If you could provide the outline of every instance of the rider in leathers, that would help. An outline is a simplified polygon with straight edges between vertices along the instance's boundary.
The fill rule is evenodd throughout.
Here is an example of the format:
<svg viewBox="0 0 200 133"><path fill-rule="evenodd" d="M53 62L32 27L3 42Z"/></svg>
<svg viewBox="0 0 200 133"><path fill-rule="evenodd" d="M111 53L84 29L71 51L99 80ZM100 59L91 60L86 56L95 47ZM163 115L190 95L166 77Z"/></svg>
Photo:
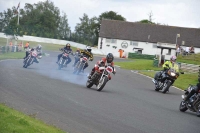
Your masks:
<svg viewBox="0 0 200 133"><path fill-rule="evenodd" d="M84 50L80 50L80 53L81 55L80 58L78 58L77 57L73 66L75 66L78 61L81 60L79 59L83 57L87 57L90 61L93 61L93 55L91 51L91 48L89 46ZM89 66L87 61L83 69L84 72L84 69L88 67Z"/></svg>
<svg viewBox="0 0 200 133"><path fill-rule="evenodd" d="M165 69L161 71L156 73L153 80L154 80L156 84L159 77L160 77L163 72L167 72L165 71L168 70L170 68L176 69L175 70L176 72L179 76L179 67L177 63L176 62L176 56L172 56L170 59L170 61L167 61L161 66Z"/></svg>
<svg viewBox="0 0 200 133"><path fill-rule="evenodd" d="M114 61L113 63L114 57L112 53L108 53L106 57L105 59L105 57L101 59L101 60L96 63L98 64L95 64L95 66L92 70L89 76L88 77L88 78L92 78L90 77L94 74L95 70L96 70L100 67L105 66L112 66L114 70L113 73L114 75L116 72L116 71L114 67ZM109 80L111 80L111 76L110 75L108 76Z"/></svg>
<svg viewBox="0 0 200 133"><path fill-rule="evenodd" d="M73 54L73 52L71 48L70 49L70 44L68 42L68 45L67 43L65 47L60 49L61 51L65 51L65 52ZM58 58L56 63L58 63L58 62L62 56L63 53L62 53L58 55ZM71 58L69 56L68 58L68 61L65 63L68 64L71 62Z"/></svg>
<svg viewBox="0 0 200 133"><path fill-rule="evenodd" d="M189 98L196 93L198 93L200 89L200 82L200 78L198 79L199 83L197 83L195 87L194 85L193 88L189 94L185 97L184 101L187 102L188 102Z"/></svg>

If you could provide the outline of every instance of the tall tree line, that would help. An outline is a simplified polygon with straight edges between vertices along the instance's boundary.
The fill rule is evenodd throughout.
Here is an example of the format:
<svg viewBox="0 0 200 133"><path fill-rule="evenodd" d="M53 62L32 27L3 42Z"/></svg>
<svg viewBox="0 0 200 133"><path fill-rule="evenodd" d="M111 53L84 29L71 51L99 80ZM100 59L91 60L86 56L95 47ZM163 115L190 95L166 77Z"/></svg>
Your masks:
<svg viewBox="0 0 200 133"><path fill-rule="evenodd" d="M100 15L96 17L89 18L87 14L84 13L82 17L79 18L80 22L76 25L74 33L73 31L72 33L69 25L68 22L67 14L63 12L61 13L58 7L55 7L54 3L48 0L45 1L34 4L32 4L26 3L24 8L21 8L19 12L20 16L19 20L19 26L17 23L18 17L18 13L16 7L8 8L6 11L0 12L0 32L3 32L8 35L16 35L20 36L27 35L41 37L60 39L68 40L94 46L98 44L98 40L100 28L100 24L102 19L106 19L126 21L126 19L122 16L113 11L105 12Z"/></svg>

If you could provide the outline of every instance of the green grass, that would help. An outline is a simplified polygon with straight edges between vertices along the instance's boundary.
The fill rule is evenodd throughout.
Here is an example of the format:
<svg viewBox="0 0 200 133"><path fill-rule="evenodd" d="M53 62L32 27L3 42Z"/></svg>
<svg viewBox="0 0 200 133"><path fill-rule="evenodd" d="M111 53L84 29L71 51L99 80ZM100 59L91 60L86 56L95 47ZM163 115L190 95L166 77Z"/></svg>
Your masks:
<svg viewBox="0 0 200 133"><path fill-rule="evenodd" d="M8 52L10 53L0 54L0 60L7 59L23 59L21 58L25 57L25 52Z"/></svg>
<svg viewBox="0 0 200 133"><path fill-rule="evenodd" d="M188 63L189 64L193 64L200 65L200 54L191 54L193 55L183 56L179 55L177 59L177 62Z"/></svg>
<svg viewBox="0 0 200 133"><path fill-rule="evenodd" d="M179 88L185 90L188 86L190 84L196 85L196 84L198 81L198 74L191 74L187 73L189 74L180 74L180 75L176 81L174 82L174 86L178 87ZM151 72L147 71L139 71L139 73L149 76L153 78L156 72L154 71L149 71Z"/></svg>
<svg viewBox="0 0 200 133"><path fill-rule="evenodd" d="M137 59L132 59L134 60L130 60L130 62L115 62L115 65L118 65L122 68L132 70L160 70L163 68L155 67L153 65L153 60Z"/></svg>
<svg viewBox="0 0 200 133"><path fill-rule="evenodd" d="M2 104L0 104L0 132L3 133L63 133L65 132L53 126L48 125L41 121L26 115L25 115Z"/></svg>

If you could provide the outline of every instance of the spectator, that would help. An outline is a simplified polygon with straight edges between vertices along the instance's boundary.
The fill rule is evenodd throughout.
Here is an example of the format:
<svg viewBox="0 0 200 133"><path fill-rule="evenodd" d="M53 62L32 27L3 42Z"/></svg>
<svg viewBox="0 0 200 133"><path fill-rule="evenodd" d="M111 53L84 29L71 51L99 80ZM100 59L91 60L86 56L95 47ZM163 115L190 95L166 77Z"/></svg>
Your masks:
<svg viewBox="0 0 200 133"><path fill-rule="evenodd" d="M180 49L181 50L179 45L177 45L176 48L176 55L177 57L180 53Z"/></svg>
<svg viewBox="0 0 200 133"><path fill-rule="evenodd" d="M190 50L189 49L191 48L187 47L185 49L186 54L188 54Z"/></svg>
<svg viewBox="0 0 200 133"><path fill-rule="evenodd" d="M23 46L21 41L18 46L18 51L22 51L22 48Z"/></svg>
<svg viewBox="0 0 200 133"><path fill-rule="evenodd" d="M192 45L189 50L190 53L196 53L194 51L194 47Z"/></svg>
<svg viewBox="0 0 200 133"><path fill-rule="evenodd" d="M25 45L24 49L30 48L29 43L28 41Z"/></svg>
<svg viewBox="0 0 200 133"><path fill-rule="evenodd" d="M9 45L10 53L12 50L13 45L12 40Z"/></svg>

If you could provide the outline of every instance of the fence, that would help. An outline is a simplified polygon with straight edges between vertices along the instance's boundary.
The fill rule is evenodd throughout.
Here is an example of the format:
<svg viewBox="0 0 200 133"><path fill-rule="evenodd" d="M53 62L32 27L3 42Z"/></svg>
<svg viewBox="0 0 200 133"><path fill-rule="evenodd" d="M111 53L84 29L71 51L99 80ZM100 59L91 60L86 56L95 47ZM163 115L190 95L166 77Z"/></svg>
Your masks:
<svg viewBox="0 0 200 133"><path fill-rule="evenodd" d="M133 53L129 53L128 56L128 58L137 59L145 59L154 60L155 56L156 55L149 55L143 54Z"/></svg>

